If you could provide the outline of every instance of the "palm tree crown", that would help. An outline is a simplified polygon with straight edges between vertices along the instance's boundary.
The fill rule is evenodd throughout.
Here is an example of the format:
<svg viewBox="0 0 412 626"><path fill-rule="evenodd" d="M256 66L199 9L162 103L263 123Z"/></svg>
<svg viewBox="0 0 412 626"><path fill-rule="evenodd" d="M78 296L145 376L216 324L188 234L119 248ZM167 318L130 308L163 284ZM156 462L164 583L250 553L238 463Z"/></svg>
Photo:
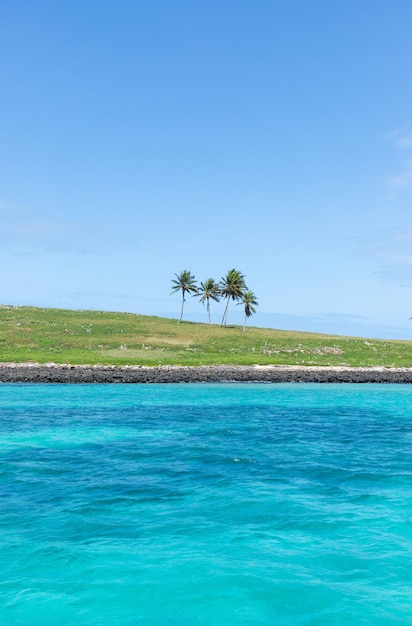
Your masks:
<svg viewBox="0 0 412 626"><path fill-rule="evenodd" d="M227 299L227 302L223 316L221 325L225 325L226 326L228 310L230 300L240 300L247 288L245 282L244 275L236 269L228 270L226 277L222 278L219 286L221 295Z"/></svg>
<svg viewBox="0 0 412 626"><path fill-rule="evenodd" d="M255 295L252 291L248 290L241 295L241 301L237 304L243 304L244 306L245 317L244 321L243 332L245 332L247 318L251 317L256 311L255 307L259 305Z"/></svg>
<svg viewBox="0 0 412 626"><path fill-rule="evenodd" d="M214 301L219 302L220 298L220 290L219 285L215 282L213 278L209 278L202 282L198 291L198 295L201 296L200 301L203 305L206 303L207 310L208 314L209 324L211 323L210 312L210 300Z"/></svg>
<svg viewBox="0 0 412 626"><path fill-rule="evenodd" d="M186 293L195 295L198 291L195 277L187 270L182 270L179 275L175 273L176 279L172 279L172 288L171 295L181 290L182 294L182 302L180 318L178 323L180 323L182 319Z"/></svg>

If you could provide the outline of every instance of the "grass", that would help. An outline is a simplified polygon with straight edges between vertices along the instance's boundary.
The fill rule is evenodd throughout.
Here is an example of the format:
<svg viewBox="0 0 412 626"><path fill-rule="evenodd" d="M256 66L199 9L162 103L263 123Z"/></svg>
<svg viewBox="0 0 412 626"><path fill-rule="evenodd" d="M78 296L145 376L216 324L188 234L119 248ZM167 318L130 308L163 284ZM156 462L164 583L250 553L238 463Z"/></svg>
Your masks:
<svg viewBox="0 0 412 626"><path fill-rule="evenodd" d="M412 342L369 339L248 327L244 334L241 326L222 327L215 325L183 322L159 317L97 311L81 311L0 305L0 362L47 362L80 364L146 365L150 366L165 365L259 364L312 365L318 366L337 365L362 366L412 367Z"/></svg>

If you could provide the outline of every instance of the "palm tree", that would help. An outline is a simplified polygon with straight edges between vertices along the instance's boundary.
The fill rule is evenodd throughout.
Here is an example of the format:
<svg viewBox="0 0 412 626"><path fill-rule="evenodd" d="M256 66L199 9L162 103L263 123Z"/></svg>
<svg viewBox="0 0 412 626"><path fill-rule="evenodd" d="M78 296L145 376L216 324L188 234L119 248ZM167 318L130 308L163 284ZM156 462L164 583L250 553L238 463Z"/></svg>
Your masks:
<svg viewBox="0 0 412 626"><path fill-rule="evenodd" d="M251 317L256 311L255 306L258 306L258 302L255 295L252 291L248 290L241 295L241 302L238 303L238 305L243 304L244 306L245 317L244 321L243 332L245 332L246 326L246 322L247 318Z"/></svg>
<svg viewBox="0 0 412 626"><path fill-rule="evenodd" d="M219 285L215 282L213 278L209 278L205 280L205 283L201 282L200 287L198 291L198 295L200 296L200 302L204 305L206 302L207 311L208 313L209 325L211 324L210 309L210 300L214 301L219 302L220 298L220 292Z"/></svg>
<svg viewBox="0 0 412 626"><path fill-rule="evenodd" d="M231 269L227 274L226 277L222 278L219 286L221 295L227 299L226 305L221 324L226 326L228 310L230 300L239 300L247 288L245 282L244 275L235 269Z"/></svg>
<svg viewBox="0 0 412 626"><path fill-rule="evenodd" d="M181 314L178 323L180 323L182 319L185 300L185 295L188 294L193 293L193 295L197 294L197 289L196 280L189 270L182 270L179 275L175 273L176 279L172 279L173 286L172 287L172 291L170 295L179 291L182 291L182 301Z"/></svg>

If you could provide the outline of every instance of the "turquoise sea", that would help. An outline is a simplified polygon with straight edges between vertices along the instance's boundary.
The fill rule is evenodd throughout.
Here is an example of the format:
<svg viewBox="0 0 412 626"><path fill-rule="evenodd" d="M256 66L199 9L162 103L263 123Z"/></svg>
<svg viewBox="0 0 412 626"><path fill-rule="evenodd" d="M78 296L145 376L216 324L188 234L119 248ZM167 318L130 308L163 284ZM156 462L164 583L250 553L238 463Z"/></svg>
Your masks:
<svg viewBox="0 0 412 626"><path fill-rule="evenodd" d="M384 385L217 384L209 385L4 385L0 385L0 625L167 625L386 626L412 623L412 386Z"/></svg>

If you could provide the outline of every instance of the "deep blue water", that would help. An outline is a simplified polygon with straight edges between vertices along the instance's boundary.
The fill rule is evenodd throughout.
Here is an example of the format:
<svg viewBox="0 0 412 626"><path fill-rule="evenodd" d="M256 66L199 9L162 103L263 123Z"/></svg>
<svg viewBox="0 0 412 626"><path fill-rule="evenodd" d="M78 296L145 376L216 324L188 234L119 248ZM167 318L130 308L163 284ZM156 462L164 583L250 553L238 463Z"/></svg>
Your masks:
<svg viewBox="0 0 412 626"><path fill-rule="evenodd" d="M412 386L388 385L232 385L0 385L0 623L6 625L237 625L355 625L386 626L412 623Z"/></svg>

